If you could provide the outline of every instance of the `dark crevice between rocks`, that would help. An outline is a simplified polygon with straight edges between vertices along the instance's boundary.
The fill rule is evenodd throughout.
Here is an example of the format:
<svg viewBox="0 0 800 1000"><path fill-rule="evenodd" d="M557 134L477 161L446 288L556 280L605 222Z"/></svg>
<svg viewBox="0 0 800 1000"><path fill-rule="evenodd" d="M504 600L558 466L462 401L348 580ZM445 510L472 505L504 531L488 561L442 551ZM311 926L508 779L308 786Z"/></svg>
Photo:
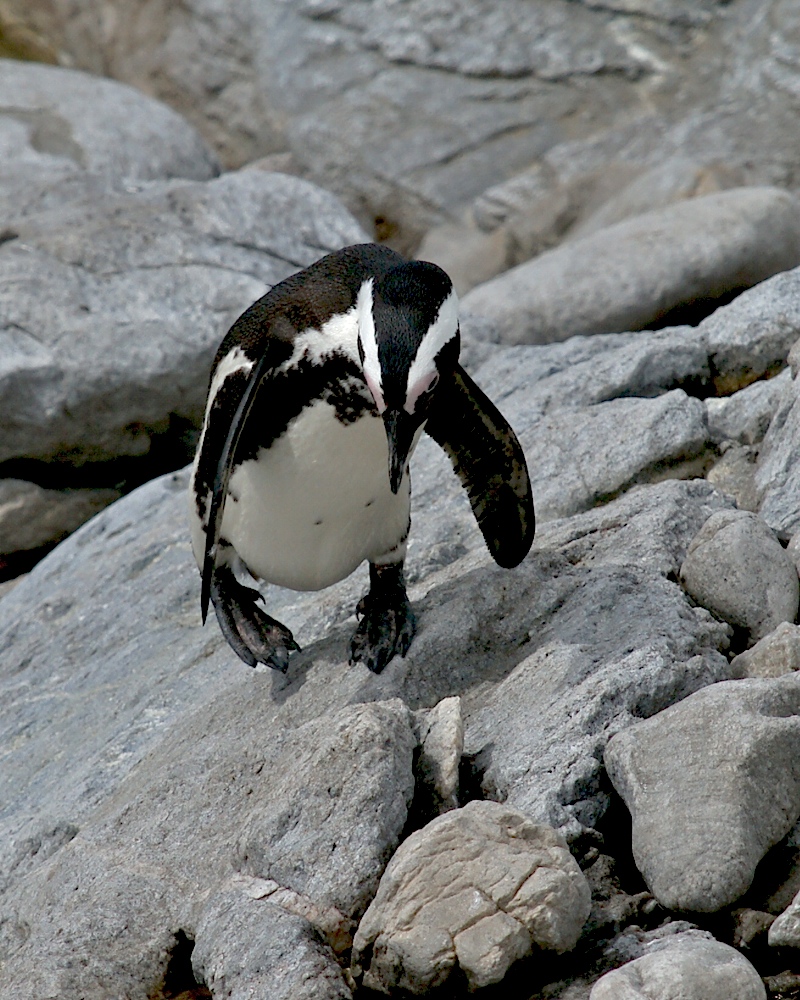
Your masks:
<svg viewBox="0 0 800 1000"><path fill-rule="evenodd" d="M63 453L48 461L28 458L10 459L0 464L0 478L14 478L32 482L46 489L74 489L111 488L126 493L161 475L181 469L193 459L200 433L190 420L172 414L165 432L151 434L149 452L140 456L125 456L103 461L82 461L79 455Z"/></svg>
<svg viewBox="0 0 800 1000"><path fill-rule="evenodd" d="M19 234L12 230L8 229L0 229L0 245L10 242L18 238Z"/></svg>
<svg viewBox="0 0 800 1000"><path fill-rule="evenodd" d="M176 933L174 943L168 954L167 965L162 978L147 994L148 1000L212 1000L212 993L206 986L197 982L192 969L191 957L195 942L180 928Z"/></svg>
<svg viewBox="0 0 800 1000"><path fill-rule="evenodd" d="M38 562L42 560L62 539L57 539L47 544L33 549L14 552L0 555L0 583L4 583L30 572Z"/></svg>
<svg viewBox="0 0 800 1000"><path fill-rule="evenodd" d="M699 297L682 302L657 316L648 327L654 330L677 326L687 326L696 327L707 317L719 308L728 304L751 286L745 284L726 291L717 296Z"/></svg>

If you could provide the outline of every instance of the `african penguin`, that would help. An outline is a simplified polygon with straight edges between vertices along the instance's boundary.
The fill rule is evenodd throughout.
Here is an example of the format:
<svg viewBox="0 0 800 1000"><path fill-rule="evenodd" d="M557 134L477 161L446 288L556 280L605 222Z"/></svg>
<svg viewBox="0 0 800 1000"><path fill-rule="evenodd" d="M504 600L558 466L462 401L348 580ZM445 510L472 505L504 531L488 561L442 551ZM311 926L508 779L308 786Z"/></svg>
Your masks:
<svg viewBox="0 0 800 1000"><path fill-rule="evenodd" d="M415 632L415 618L407 598L403 571L410 520L409 460L423 429L446 451L459 475L491 554L502 567L515 567L529 551L534 533L534 512L524 455L510 426L458 364L460 342L457 299L449 277L434 264L407 260L387 247L368 244L343 248L280 283L243 313L225 337L214 360L203 428L191 478L190 515L193 550L202 574L202 618L212 601L224 637L244 663L287 670L290 650L299 649L289 630L259 607L260 593L241 581L253 578L297 590L317 590L345 578L365 559L369 561L370 589L356 609L361 620L351 641L351 658L379 673L395 654L406 654Z"/></svg>

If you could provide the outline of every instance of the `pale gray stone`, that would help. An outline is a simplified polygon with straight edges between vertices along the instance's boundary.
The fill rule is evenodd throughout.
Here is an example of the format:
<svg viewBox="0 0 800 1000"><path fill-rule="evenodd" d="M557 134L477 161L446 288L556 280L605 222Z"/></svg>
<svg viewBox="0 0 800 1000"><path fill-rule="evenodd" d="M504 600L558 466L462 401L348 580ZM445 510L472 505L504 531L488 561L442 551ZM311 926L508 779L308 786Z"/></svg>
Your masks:
<svg viewBox="0 0 800 1000"><path fill-rule="evenodd" d="M436 819L404 841L386 869L377 894L360 924L353 943L353 971L366 987L389 993L399 989L418 995L444 983L457 965L465 975L471 991L500 981L512 963L530 953L533 947L563 952L574 948L590 909L590 887L561 837L553 829L531 822L523 813L498 803L476 801Z"/></svg>
<svg viewBox="0 0 800 1000"><path fill-rule="evenodd" d="M126 85L73 70L5 59L0 60L0 92L4 96L0 115L0 229L7 231L19 217L89 194L96 196L111 189L122 190L126 184L179 177L207 181L220 171L215 156L192 127L171 108Z"/></svg>
<svg viewBox="0 0 800 1000"><path fill-rule="evenodd" d="M706 522L692 541L680 571L681 582L692 598L724 620L747 631L752 641L757 641L771 632L783 621L793 622L797 615L800 589L796 567L771 530L757 515L747 511L729 511L716 513Z"/></svg>
<svg viewBox="0 0 800 1000"><path fill-rule="evenodd" d="M800 386L795 378L774 417L762 444L756 471L756 484L760 498L759 514L782 537L787 539L798 532L800 524L800 464L797 443L800 438Z"/></svg>
<svg viewBox="0 0 800 1000"><path fill-rule="evenodd" d="M771 947L783 947L800 948L800 892L798 892L786 910L775 919L768 932L768 940Z"/></svg>
<svg viewBox="0 0 800 1000"><path fill-rule="evenodd" d="M766 989L757 971L741 953L701 932L687 931L674 937L667 945L602 976L591 990L590 1000L674 1000L679 997L683 1000L762 1000L767 998Z"/></svg>
<svg viewBox="0 0 800 1000"><path fill-rule="evenodd" d="M715 299L732 290L746 288L800 263L800 204L787 193L774 188L742 188L700 198L656 210L560 246L473 289L463 298L466 309L492 317L504 343L548 343L572 336L646 328L673 309L699 299Z"/></svg>
<svg viewBox="0 0 800 1000"><path fill-rule="evenodd" d="M747 511L756 512L760 503L755 479L756 473L757 447L733 445L728 442L728 446L724 448L722 456L708 470L705 475L706 480L734 499L738 508Z"/></svg>
<svg viewBox="0 0 800 1000"><path fill-rule="evenodd" d="M243 170L207 183L180 181L153 183L136 194L108 195L30 216L18 228L20 237L0 244L0 417L4 425L0 461L20 457L47 460L66 452L73 462L147 454L154 433L169 441L202 419L211 361L224 333L237 316L272 285L331 250L365 238L358 225L334 197L297 178Z"/></svg>
<svg viewBox="0 0 800 1000"><path fill-rule="evenodd" d="M450 222L439 225L428 231L415 252L415 258L435 263L448 273L459 296L463 295L473 287L486 281L505 270L510 265L507 232L498 229L488 234L468 224Z"/></svg>
<svg viewBox="0 0 800 1000"><path fill-rule="evenodd" d="M454 696L444 699L425 714L421 722L419 735L420 751L417 765L419 778L429 786L438 811L443 812L458 806L459 774L464 743L463 722L460 697Z"/></svg>
<svg viewBox="0 0 800 1000"><path fill-rule="evenodd" d="M800 677L795 673L778 678L741 680L714 684L612 737L603 757L609 776L631 812L633 820L633 851L636 864L656 898L668 909L713 913L734 902L748 889L760 858L790 831L800 812Z"/></svg>
<svg viewBox="0 0 800 1000"><path fill-rule="evenodd" d="M212 897L203 909L192 954L192 964L198 981L207 985L213 994L227 997L231 1000L252 1000L256 997L268 997L272 1000L349 1000L352 996L333 954L320 940L312 925L306 920L267 900L253 900L235 885L227 887Z"/></svg>
<svg viewBox="0 0 800 1000"><path fill-rule="evenodd" d="M735 677L774 677L800 670L800 626L783 621L771 632L749 649L735 657L731 662L731 668Z"/></svg>
<svg viewBox="0 0 800 1000"><path fill-rule="evenodd" d="M119 498L119 491L110 489L82 489L64 491L48 490L30 482L14 479L0 479L0 553L12 553L36 548L60 540L110 503Z"/></svg>
<svg viewBox="0 0 800 1000"><path fill-rule="evenodd" d="M743 445L754 445L762 440L768 429L773 416L778 409L785 395L791 393L791 371L787 368L774 378L756 381L732 395L706 399L709 429L713 440L717 443L725 441L735 441Z"/></svg>

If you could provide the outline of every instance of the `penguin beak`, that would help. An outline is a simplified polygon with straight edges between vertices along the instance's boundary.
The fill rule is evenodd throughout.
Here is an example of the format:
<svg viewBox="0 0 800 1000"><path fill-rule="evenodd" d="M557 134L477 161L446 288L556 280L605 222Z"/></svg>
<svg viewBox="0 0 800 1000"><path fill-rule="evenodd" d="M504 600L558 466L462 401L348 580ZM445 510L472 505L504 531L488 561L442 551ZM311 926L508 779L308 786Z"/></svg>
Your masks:
<svg viewBox="0 0 800 1000"><path fill-rule="evenodd" d="M389 480L392 493L397 494L405 471L410 451L418 424L412 415L401 409L388 409L382 414L387 437L389 458Z"/></svg>

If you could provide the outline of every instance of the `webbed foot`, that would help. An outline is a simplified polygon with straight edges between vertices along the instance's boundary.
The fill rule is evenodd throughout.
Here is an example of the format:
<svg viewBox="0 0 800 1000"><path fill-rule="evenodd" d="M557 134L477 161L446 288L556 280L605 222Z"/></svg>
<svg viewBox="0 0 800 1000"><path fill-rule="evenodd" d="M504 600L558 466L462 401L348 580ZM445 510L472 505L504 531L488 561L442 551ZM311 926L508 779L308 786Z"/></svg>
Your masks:
<svg viewBox="0 0 800 1000"><path fill-rule="evenodd" d="M284 673L288 667L290 651L301 649L287 628L260 609L255 602L261 598L258 592L239 583L229 567L223 566L214 570L211 586L211 598L221 630L232 649L245 663L254 668L258 662Z"/></svg>
<svg viewBox="0 0 800 1000"><path fill-rule="evenodd" d="M358 604L356 611L361 620L351 640L351 664L362 661L373 673L380 673L396 653L404 657L412 642L416 629L416 619L406 593L402 562L380 566L370 563L370 591Z"/></svg>

